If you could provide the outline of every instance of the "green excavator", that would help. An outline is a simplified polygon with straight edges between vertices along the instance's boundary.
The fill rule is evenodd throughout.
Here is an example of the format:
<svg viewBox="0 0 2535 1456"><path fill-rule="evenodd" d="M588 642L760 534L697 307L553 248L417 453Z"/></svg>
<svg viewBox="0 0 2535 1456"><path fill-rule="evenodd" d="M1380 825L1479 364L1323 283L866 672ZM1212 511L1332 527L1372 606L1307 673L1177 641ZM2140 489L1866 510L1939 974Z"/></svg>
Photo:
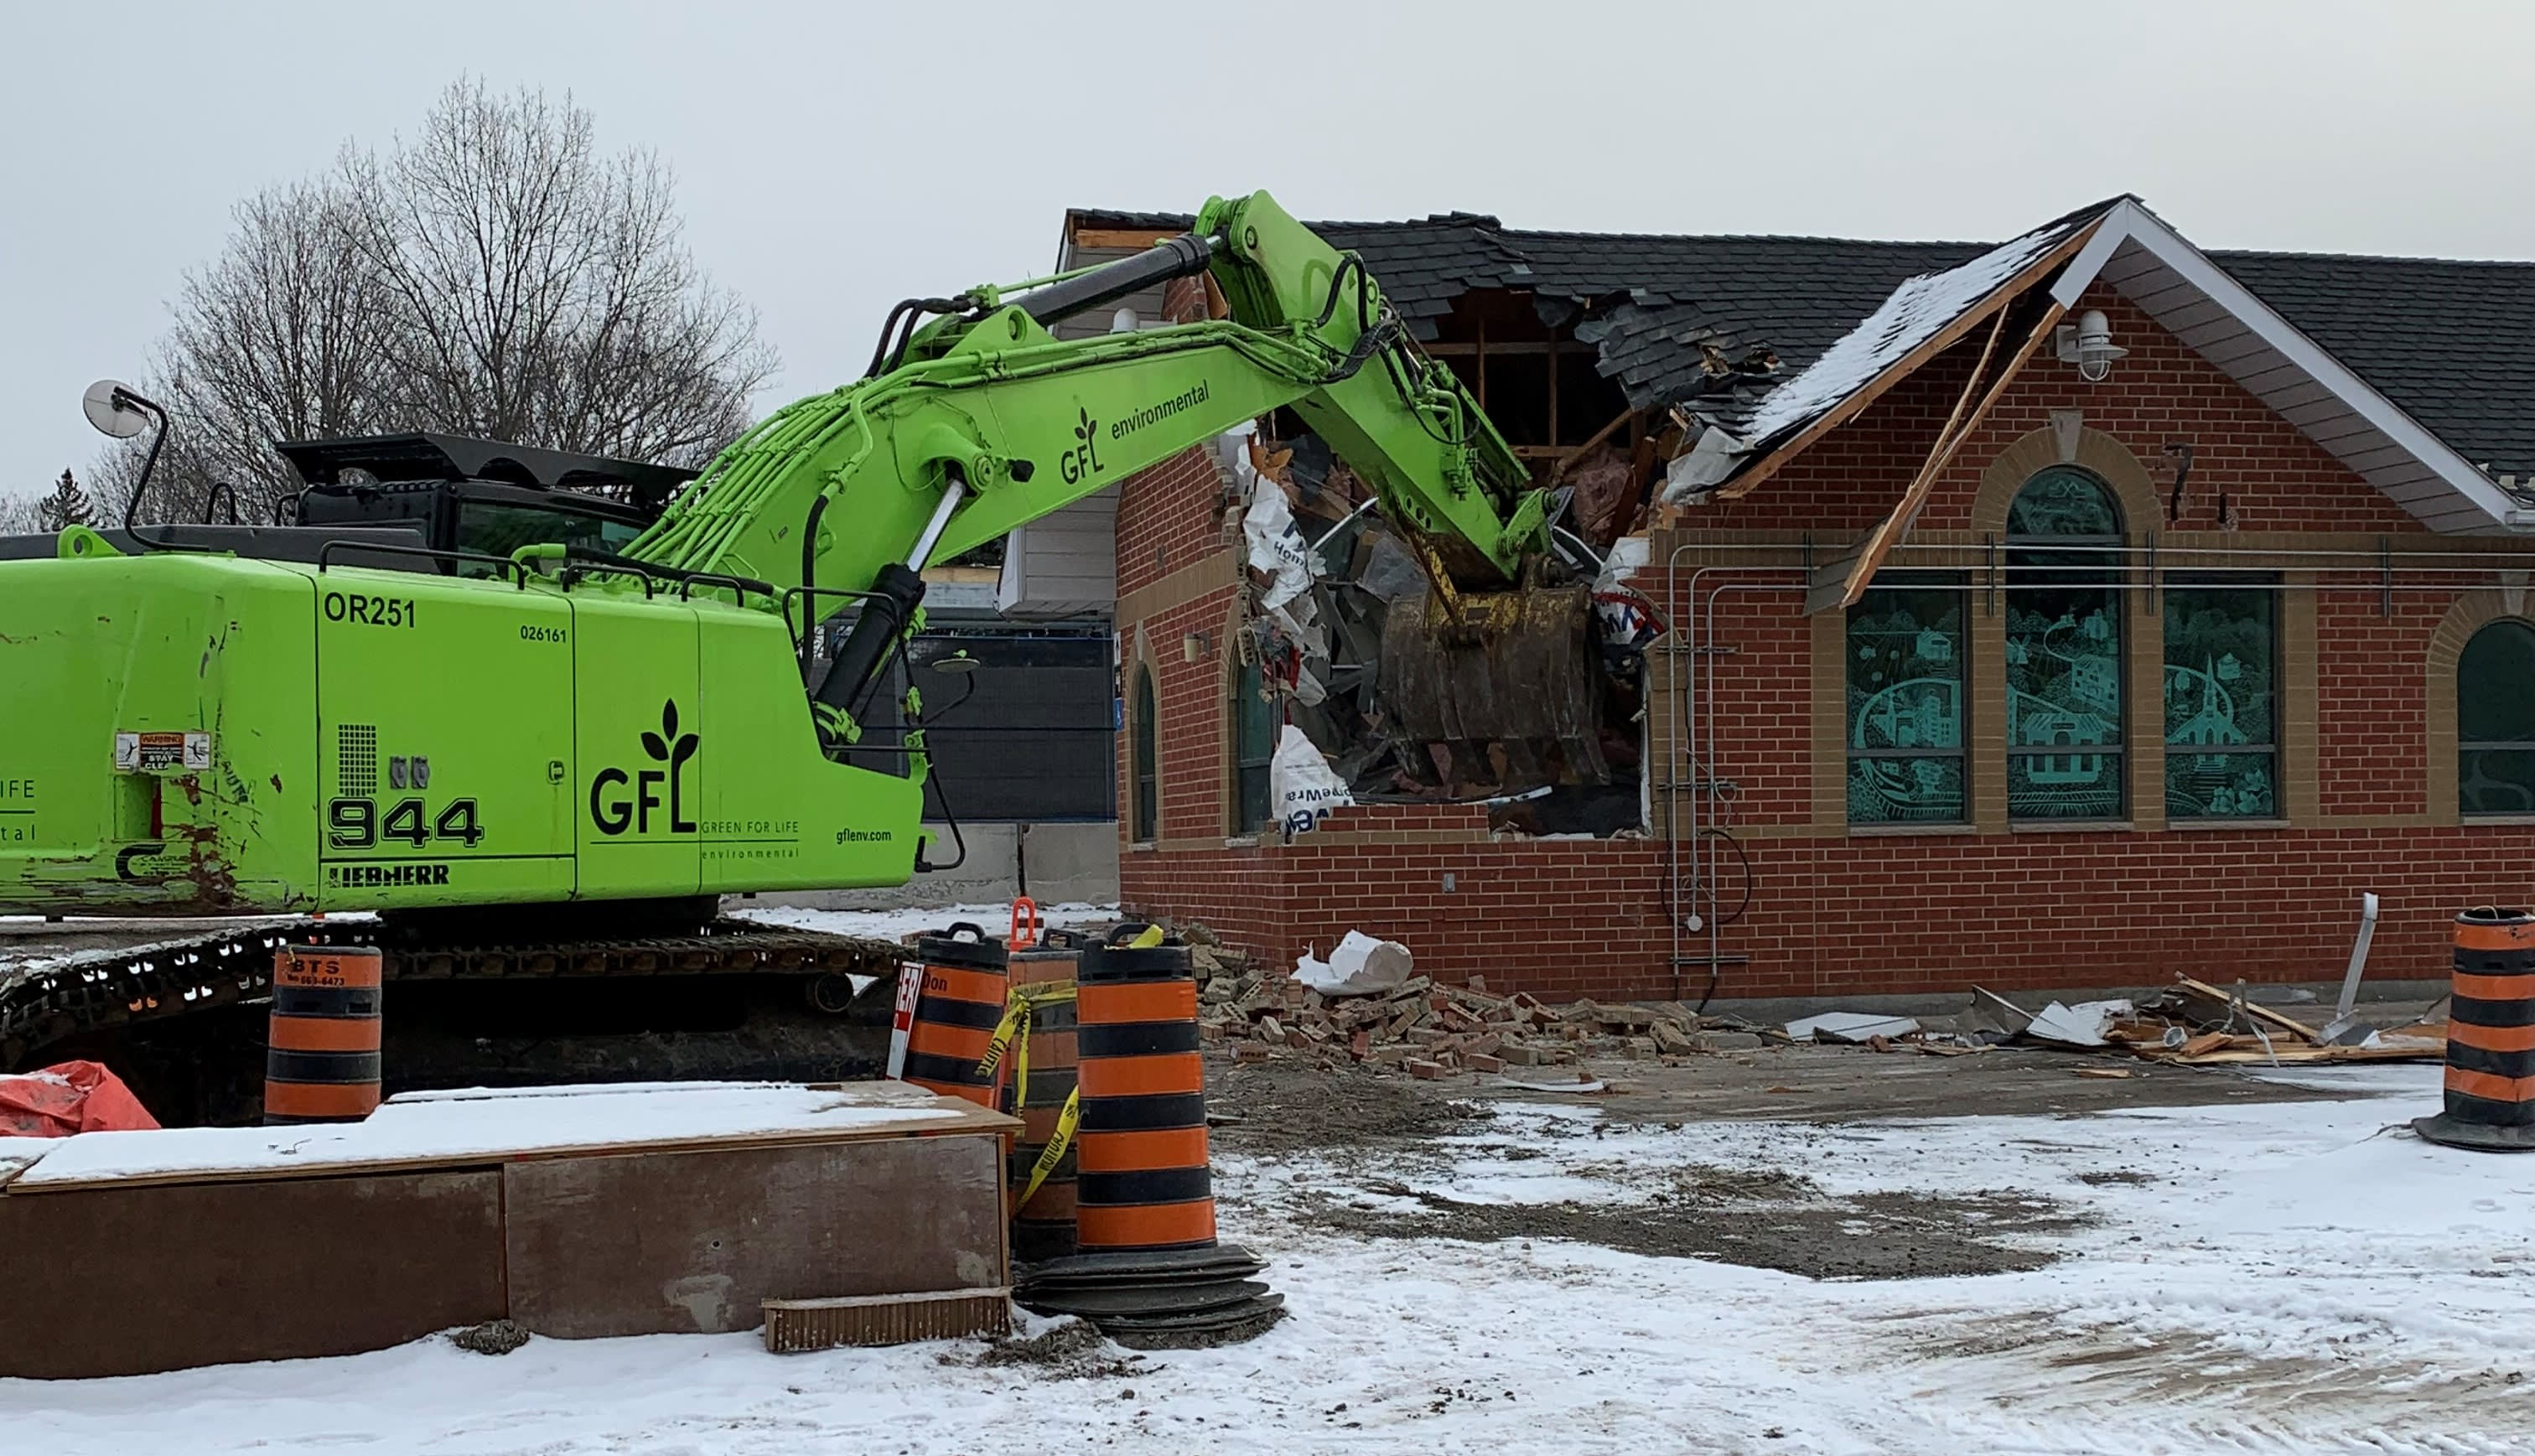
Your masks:
<svg viewBox="0 0 2535 1456"><path fill-rule="evenodd" d="M1590 700L1589 596L1550 553L1549 501L1450 371L1420 352L1364 268L1259 195L1209 202L1193 230L1128 259L1066 275L898 305L863 381L780 409L730 446L637 537L612 549L587 533L495 556L360 526L69 528L0 562L0 915L329 917L282 931L387 942L394 980L475 993L436 1019L470 1080L488 1080L566 1003L655 1038L694 1018L702 985L792 987L814 1010L855 1020L894 949L715 920L720 895L898 884L946 855L923 831L925 702L903 651L922 624L923 571L1243 423L1289 408L1360 475L1431 573L1426 603L1394 611L1384 670L1423 684L1414 712L1434 736L1484 740L1493 698ZM169 1069L209 1057L196 1017L259 998L270 940L240 930L81 967L0 976L0 1070L110 1033L150 1042L133 1056ZM1209 273L1228 317L1066 340L1053 327L1165 281ZM850 1071L829 1056L701 1060L669 1053L543 1067L520 1075ZM165 414L131 391L101 385L89 410L111 433L167 432ZM400 1010L430 998L401 985Z"/></svg>

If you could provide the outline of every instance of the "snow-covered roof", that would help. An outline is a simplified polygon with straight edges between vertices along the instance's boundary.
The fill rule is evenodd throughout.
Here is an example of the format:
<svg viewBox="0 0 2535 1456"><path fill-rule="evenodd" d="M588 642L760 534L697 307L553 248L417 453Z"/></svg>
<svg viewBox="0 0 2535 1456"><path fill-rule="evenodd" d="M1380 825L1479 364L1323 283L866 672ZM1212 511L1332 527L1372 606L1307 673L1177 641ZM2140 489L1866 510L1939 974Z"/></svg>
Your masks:
<svg viewBox="0 0 2535 1456"><path fill-rule="evenodd" d="M1759 448L1800 430L1872 382L1990 297L2071 234L2069 222L2057 222L2019 237L1957 267L1913 277L1899 284L1883 304L1808 367L1768 394L1745 424L1744 438Z"/></svg>

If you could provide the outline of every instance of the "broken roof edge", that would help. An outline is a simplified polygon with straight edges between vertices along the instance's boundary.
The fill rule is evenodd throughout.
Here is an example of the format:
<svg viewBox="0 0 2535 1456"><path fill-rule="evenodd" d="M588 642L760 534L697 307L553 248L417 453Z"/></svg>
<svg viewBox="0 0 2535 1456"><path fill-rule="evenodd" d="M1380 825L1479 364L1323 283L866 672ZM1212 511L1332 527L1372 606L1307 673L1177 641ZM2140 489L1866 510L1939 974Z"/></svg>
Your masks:
<svg viewBox="0 0 2535 1456"><path fill-rule="evenodd" d="M1686 431L1693 447L1673 460L1661 498L1672 506L1705 493L1732 500L1749 494L1821 438L1864 410L1891 387L2068 266L2101 234L2106 217L2133 200L2125 196L2068 213L1954 269L1914 276L1896 287L1884 304L1805 370L1770 391L1763 407L1828 365L1831 372L1869 362L1879 345L1876 329L1888 313L1957 275L1977 277L1984 265L2014 270L1929 328L1879 340L1888 355L1853 384L1824 395L1821 402L1743 439L1715 425ZM1858 339L1868 359L1841 356ZM1676 407L1687 427L1701 424L1692 412Z"/></svg>

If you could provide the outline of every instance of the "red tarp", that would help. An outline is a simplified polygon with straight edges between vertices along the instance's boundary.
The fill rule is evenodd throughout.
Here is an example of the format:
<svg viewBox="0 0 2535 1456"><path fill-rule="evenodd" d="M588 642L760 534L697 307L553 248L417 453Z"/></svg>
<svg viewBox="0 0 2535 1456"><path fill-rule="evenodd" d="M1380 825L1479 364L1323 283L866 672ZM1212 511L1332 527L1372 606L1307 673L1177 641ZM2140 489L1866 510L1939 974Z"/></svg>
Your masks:
<svg viewBox="0 0 2535 1456"><path fill-rule="evenodd" d="M80 1061L60 1063L33 1072L0 1077L0 1136L60 1137L88 1131L156 1129L159 1125L119 1078L98 1062Z"/></svg>

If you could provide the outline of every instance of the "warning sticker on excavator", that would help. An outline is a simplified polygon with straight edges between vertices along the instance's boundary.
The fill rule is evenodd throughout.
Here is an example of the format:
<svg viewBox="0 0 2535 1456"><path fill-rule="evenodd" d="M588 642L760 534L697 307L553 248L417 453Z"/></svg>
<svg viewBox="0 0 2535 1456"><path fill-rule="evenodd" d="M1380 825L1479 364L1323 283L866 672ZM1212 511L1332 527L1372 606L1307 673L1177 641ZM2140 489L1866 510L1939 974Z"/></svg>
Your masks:
<svg viewBox="0 0 2535 1456"><path fill-rule="evenodd" d="M212 759L212 736L209 732L186 731L182 732L119 732L114 735L113 764L115 771L137 773L179 773L209 770Z"/></svg>

